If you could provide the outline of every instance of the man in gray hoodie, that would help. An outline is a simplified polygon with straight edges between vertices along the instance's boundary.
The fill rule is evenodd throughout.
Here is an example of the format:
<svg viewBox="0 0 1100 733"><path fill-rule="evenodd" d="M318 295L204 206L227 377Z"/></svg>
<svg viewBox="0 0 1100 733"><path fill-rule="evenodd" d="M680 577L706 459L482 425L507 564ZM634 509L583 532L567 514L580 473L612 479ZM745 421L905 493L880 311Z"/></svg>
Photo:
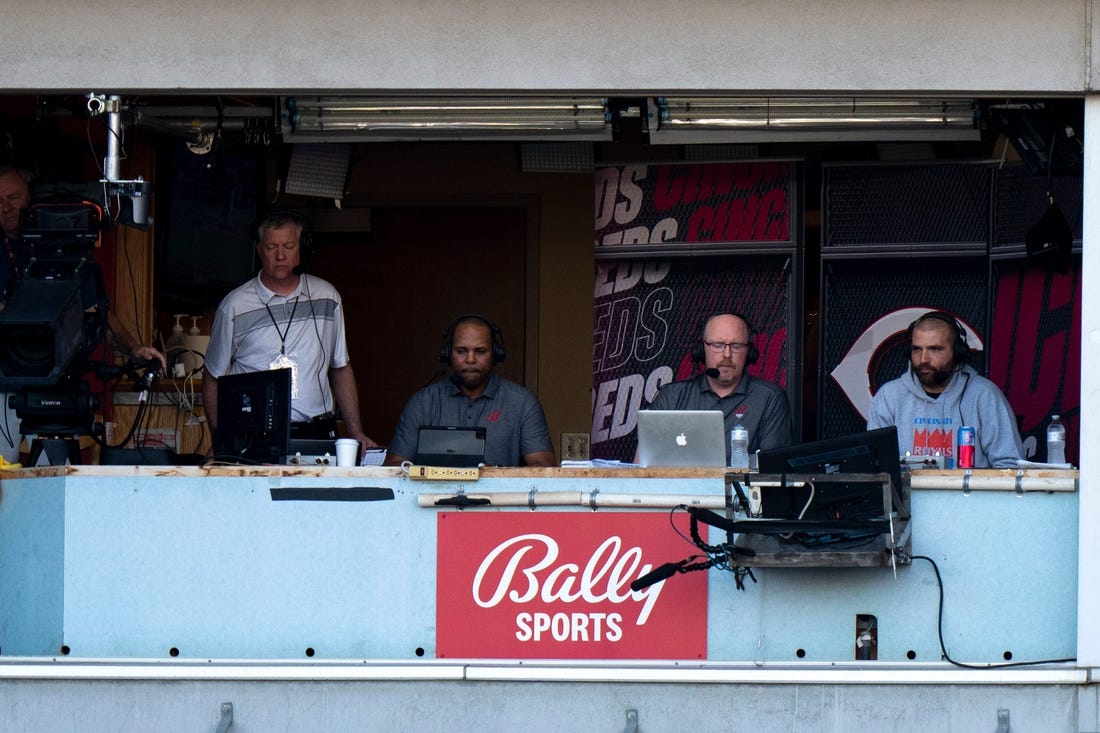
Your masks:
<svg viewBox="0 0 1100 733"><path fill-rule="evenodd" d="M946 467L955 467L958 427L972 426L976 434L974 468L1014 468L1024 452L1012 408L999 388L967 364L969 350L964 329L952 315L939 311L932 311L921 316L909 326L910 366L901 376L883 385L872 398L867 425L868 429L897 425L900 452L916 456L942 454L947 460Z"/></svg>

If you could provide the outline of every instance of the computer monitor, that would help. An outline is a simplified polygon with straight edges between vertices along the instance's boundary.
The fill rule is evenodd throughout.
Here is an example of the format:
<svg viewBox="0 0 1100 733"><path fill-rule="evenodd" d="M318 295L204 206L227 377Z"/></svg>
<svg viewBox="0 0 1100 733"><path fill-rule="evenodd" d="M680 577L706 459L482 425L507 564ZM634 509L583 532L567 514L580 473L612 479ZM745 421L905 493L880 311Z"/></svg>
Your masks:
<svg viewBox="0 0 1100 733"><path fill-rule="evenodd" d="M891 479L891 498L893 509L902 517L909 517L908 506L903 496L897 433L896 426L883 428L769 450L762 450L757 454L760 473L779 474L829 475L852 473L888 473ZM882 515L884 510L881 484L830 482L815 484L815 496L803 518L838 519L859 519ZM765 490L762 496L765 515L776 516L787 513L797 516L792 510L806 507L810 495L808 487Z"/></svg>
<svg viewBox="0 0 1100 733"><path fill-rule="evenodd" d="M215 437L215 454L220 459L237 459L249 462L277 464L282 463L287 454L290 428L291 369L280 369L221 376L217 381L217 412L218 426Z"/></svg>

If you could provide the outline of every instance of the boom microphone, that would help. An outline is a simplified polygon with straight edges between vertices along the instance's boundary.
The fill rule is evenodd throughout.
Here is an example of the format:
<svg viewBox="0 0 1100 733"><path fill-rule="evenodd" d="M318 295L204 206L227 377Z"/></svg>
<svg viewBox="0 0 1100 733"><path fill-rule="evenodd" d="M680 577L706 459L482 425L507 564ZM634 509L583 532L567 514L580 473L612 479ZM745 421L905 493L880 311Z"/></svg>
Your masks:
<svg viewBox="0 0 1100 733"><path fill-rule="evenodd" d="M463 383L461 375L457 372L452 372L448 378L451 383L457 387L461 387Z"/></svg>
<svg viewBox="0 0 1100 733"><path fill-rule="evenodd" d="M667 563L662 565L650 572L643 575L631 582L630 587L631 591L639 591L656 583L667 579L671 577L681 570L686 561L681 561L677 563Z"/></svg>
<svg viewBox="0 0 1100 733"><path fill-rule="evenodd" d="M716 379L720 377L720 373L718 369L712 367L704 370L704 374L709 377Z"/></svg>

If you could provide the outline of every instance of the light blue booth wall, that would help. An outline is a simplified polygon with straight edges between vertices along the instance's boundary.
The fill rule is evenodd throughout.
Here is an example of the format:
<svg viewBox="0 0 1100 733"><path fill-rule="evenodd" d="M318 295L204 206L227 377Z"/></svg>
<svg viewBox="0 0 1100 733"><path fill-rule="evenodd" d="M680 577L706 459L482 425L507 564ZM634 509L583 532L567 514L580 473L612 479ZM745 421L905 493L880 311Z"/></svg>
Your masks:
<svg viewBox="0 0 1100 733"><path fill-rule="evenodd" d="M50 476L0 480L0 651L3 655L146 658L415 660L435 658L436 509L418 506L420 493L565 491L721 497L721 478L574 478L566 469L547 477L501 475L465 484L410 481L387 469L364 469L362 475L270 476ZM912 493L913 553L933 558L942 572L945 596L943 631L949 654L958 661L1002 662L1073 657L1076 643L1077 493L925 490ZM856 615L876 616L879 661L940 661L937 627L939 591L931 564L917 559L912 565L889 568L757 568L739 592L730 573L711 569L709 575L708 654L709 661L850 661L855 659ZM272 501L272 488L334 488L377 487L393 489L393 501ZM592 511L578 507L542 507L536 511ZM531 511L525 507L466 511Z"/></svg>

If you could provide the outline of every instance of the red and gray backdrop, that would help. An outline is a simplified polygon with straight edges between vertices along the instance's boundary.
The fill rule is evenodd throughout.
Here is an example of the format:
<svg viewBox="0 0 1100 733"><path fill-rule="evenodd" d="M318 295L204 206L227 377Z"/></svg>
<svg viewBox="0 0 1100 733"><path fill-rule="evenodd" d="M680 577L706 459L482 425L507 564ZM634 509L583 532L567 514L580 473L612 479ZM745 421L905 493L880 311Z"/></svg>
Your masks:
<svg viewBox="0 0 1100 733"><path fill-rule="evenodd" d="M1081 267L1080 262L1081 177L1052 178L1052 191L1074 234L1074 253L1067 266L1027 258L1024 237L1048 208L1047 177L1018 164L964 163L826 164L821 175L822 240L808 256L820 259L817 381L802 400L802 312L800 166L787 160L737 163L603 166L596 171L596 252L592 410L592 457L630 460L635 449L636 411L646 406L660 385L695 373L689 354L704 315L723 310L742 311L753 323L762 360L749 371L788 388L797 430L804 414L817 419L802 432L810 437L830 437L864 430L869 399L882 383L901 374L908 363L906 327L919 313L933 309L950 311L964 324L973 353L971 363L1003 389L1014 410L1029 459L1045 460L1045 428L1052 414L1059 413L1067 425L1067 460L1078 462Z"/></svg>
<svg viewBox="0 0 1100 733"><path fill-rule="evenodd" d="M900 375L908 364L906 329L921 312L937 308L954 314L964 326L974 355L970 362L1003 390L1014 410L1029 459L1045 460L1045 427L1053 413L1061 414L1067 425L1067 460L1078 461L1080 317L1080 257L1073 256L1065 270L1026 257L1025 235L1047 209L1046 179L1018 165L977 164L826 166L823 174L822 315L818 433L826 437L863 430L869 397L883 383ZM1056 180L1054 191L1080 245L1080 178Z"/></svg>
<svg viewBox="0 0 1100 733"><path fill-rule="evenodd" d="M752 324L761 358L749 372L788 387L801 378L792 372L792 349L797 342L789 339L797 264L794 225L796 166L787 160L740 163L606 166L597 171L596 230L597 267L594 298L594 320L592 454L595 458L631 460L636 446L636 412L647 406L661 384L689 377L698 370L689 356L704 317L714 312L733 311L745 315Z"/></svg>

